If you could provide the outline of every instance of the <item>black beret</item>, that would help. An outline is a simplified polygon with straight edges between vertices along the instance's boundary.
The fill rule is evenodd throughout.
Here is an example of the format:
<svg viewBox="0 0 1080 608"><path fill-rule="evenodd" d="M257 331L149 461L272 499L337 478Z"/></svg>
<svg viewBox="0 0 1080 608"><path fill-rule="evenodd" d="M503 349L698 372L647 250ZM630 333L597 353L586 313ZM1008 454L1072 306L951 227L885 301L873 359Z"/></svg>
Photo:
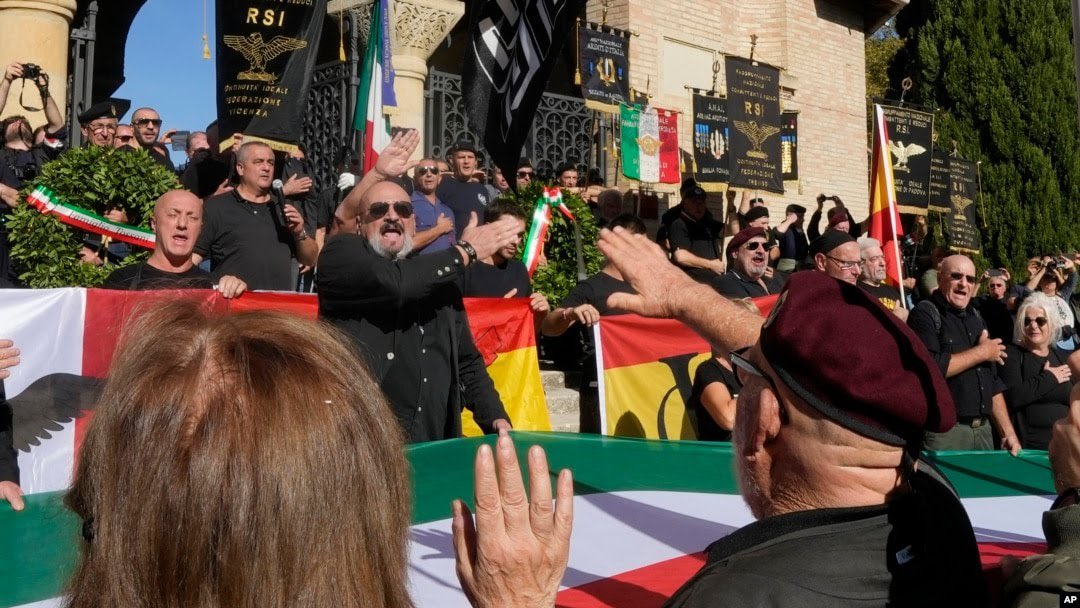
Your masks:
<svg viewBox="0 0 1080 608"><path fill-rule="evenodd" d="M786 209L786 213L805 214L807 208L798 204L789 204Z"/></svg>
<svg viewBox="0 0 1080 608"><path fill-rule="evenodd" d="M732 255L734 251L754 237L766 237L765 229L761 227L749 227L742 230L732 237L725 250L728 255Z"/></svg>
<svg viewBox="0 0 1080 608"><path fill-rule="evenodd" d="M471 141L464 139L458 139L449 150L449 154L452 155L458 151L470 151L475 154L479 154L477 148Z"/></svg>
<svg viewBox="0 0 1080 608"><path fill-rule="evenodd" d="M892 445L901 445L920 440L923 431L945 432L956 424L956 414L952 397L943 375L921 340L905 324L862 289L819 272L802 272L791 275L762 329L759 343L763 355L782 382L804 401L824 416L861 435Z"/></svg>
<svg viewBox="0 0 1080 608"><path fill-rule="evenodd" d="M848 233L836 230L827 230L826 232L810 243L809 249L810 257L820 253L827 254L843 244L857 241L852 237Z"/></svg>
<svg viewBox="0 0 1080 608"><path fill-rule="evenodd" d="M686 191L699 185L693 177L684 179L680 187L680 194L685 196Z"/></svg>
<svg viewBox="0 0 1080 608"><path fill-rule="evenodd" d="M770 214L768 208L763 206L756 207L753 207L744 214L744 222L747 224L761 218L769 218Z"/></svg>
<svg viewBox="0 0 1080 608"><path fill-rule="evenodd" d="M707 194L704 189L696 185L688 189L683 193L683 198L690 199L701 199L703 200L707 198Z"/></svg>
<svg viewBox="0 0 1080 608"><path fill-rule="evenodd" d="M130 101L126 104L119 103L118 100L108 100L93 104L87 109L78 115L79 123L85 125L98 118L110 118L119 119L127 110L130 105Z"/></svg>

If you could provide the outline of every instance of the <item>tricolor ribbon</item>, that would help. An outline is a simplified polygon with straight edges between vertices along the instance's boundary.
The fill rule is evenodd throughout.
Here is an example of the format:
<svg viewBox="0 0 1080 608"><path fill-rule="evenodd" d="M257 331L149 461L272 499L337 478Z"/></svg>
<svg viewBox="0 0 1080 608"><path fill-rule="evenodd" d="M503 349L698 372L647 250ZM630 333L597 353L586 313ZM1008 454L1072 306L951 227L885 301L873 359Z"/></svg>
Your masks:
<svg viewBox="0 0 1080 608"><path fill-rule="evenodd" d="M61 201L52 191L43 186L37 186L27 197L27 202L43 214L56 216L62 223L90 232L149 249L155 248L155 235L151 230L111 221L83 208Z"/></svg>
<svg viewBox="0 0 1080 608"><path fill-rule="evenodd" d="M535 207L531 225L524 247L522 257L531 278L534 273L542 253L547 231L551 220L551 208L555 207L571 221L576 221L572 213L563 200L561 190L556 187L549 188L545 187Z"/></svg>

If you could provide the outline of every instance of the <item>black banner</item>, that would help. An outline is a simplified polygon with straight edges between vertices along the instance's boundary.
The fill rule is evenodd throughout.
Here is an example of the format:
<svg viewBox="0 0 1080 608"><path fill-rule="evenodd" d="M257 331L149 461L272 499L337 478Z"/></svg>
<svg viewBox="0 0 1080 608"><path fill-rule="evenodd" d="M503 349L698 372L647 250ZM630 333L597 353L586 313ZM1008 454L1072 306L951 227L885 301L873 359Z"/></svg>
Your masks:
<svg viewBox="0 0 1080 608"><path fill-rule="evenodd" d="M525 141L531 130L534 117L554 64L577 17L586 0L523 0L516 2L491 2L487 0L469 0L467 11L469 18L467 47L465 53L462 90L469 127L506 177L514 175Z"/></svg>
<svg viewBox="0 0 1080 608"><path fill-rule="evenodd" d="M578 74L582 88L582 95L588 108L610 113L619 113L619 103L629 103L629 32L614 30L597 24L587 23L584 27L578 26Z"/></svg>
<svg viewBox="0 0 1080 608"><path fill-rule="evenodd" d="M978 225L977 205L978 191L978 168L976 163L954 157L949 159L950 185L949 242L951 248L964 253L977 254L981 251L981 235Z"/></svg>
<svg viewBox="0 0 1080 608"><path fill-rule="evenodd" d="M694 131L693 150L695 169L694 178L706 191L719 191L728 181L730 175L728 150L729 130L727 116L726 99L695 94L692 97Z"/></svg>
<svg viewBox="0 0 1080 608"><path fill-rule="evenodd" d="M243 133L246 140L261 140L282 151L292 151L301 138L308 90L319 46L319 41L326 12L326 0L250 0L243 3L224 1L216 2L217 62L217 111L222 149L232 145L232 134Z"/></svg>
<svg viewBox="0 0 1080 608"><path fill-rule="evenodd" d="M933 114L912 109L882 105L889 141L897 201L900 212L921 215L926 215L930 197L931 167L931 152L933 145Z"/></svg>
<svg viewBox="0 0 1080 608"><path fill-rule="evenodd" d="M781 112L779 100L780 70L774 67L739 57L727 56L725 60L727 91L727 112L730 128L730 134L728 150L730 157L730 186L740 187L777 193L784 193L782 170L781 145Z"/></svg>
<svg viewBox="0 0 1080 608"><path fill-rule="evenodd" d="M798 134L798 112L783 112L781 120L781 155L782 175L784 181L799 181L797 148Z"/></svg>
<svg viewBox="0 0 1080 608"><path fill-rule="evenodd" d="M950 158L945 151L935 148L932 153L929 189L929 210L939 213L948 213L952 207L949 198L950 181L949 162Z"/></svg>

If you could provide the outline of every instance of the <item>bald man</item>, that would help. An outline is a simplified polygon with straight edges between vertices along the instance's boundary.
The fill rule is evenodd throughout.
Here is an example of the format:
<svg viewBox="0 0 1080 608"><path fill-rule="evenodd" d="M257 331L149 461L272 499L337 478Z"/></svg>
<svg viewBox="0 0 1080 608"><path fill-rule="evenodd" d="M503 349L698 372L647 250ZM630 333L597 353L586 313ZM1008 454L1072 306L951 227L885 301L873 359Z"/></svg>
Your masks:
<svg viewBox="0 0 1080 608"><path fill-rule="evenodd" d="M226 298L237 297L247 289L247 285L237 277L224 275L215 284L209 273L197 267L192 260L193 248L202 228L203 216L203 202L193 194L185 190L173 190L162 195L155 204L151 225L155 233L155 249L146 261L117 269L108 277L103 286L110 289L127 290L172 289L216 289Z"/></svg>
<svg viewBox="0 0 1080 608"><path fill-rule="evenodd" d="M510 426L508 417L472 339L457 284L466 267L492 255L515 240L518 228L510 217L478 227L475 215L463 229L461 239L446 250L422 256L408 256L415 246L416 216L409 194L392 180L403 174L420 137L413 131L397 135L381 154L375 170L368 172L338 208L336 229L327 242L318 260L320 317L338 326L351 337L383 389L407 441L420 442L461 436L461 407L469 407L481 429L490 433Z"/></svg>
<svg viewBox="0 0 1080 608"><path fill-rule="evenodd" d="M944 433L926 433L926 448L932 450L995 450L992 426L1001 439L1001 448L1017 454L1020 445L1009 418L1003 394L1005 387L999 378L995 366L1003 364L1007 355L1001 340L989 338L985 323L971 304L978 284L974 263L964 255L952 255L942 261L938 275L938 286L929 299L919 302L909 314L908 324L924 343L946 378L957 409L957 425Z"/></svg>

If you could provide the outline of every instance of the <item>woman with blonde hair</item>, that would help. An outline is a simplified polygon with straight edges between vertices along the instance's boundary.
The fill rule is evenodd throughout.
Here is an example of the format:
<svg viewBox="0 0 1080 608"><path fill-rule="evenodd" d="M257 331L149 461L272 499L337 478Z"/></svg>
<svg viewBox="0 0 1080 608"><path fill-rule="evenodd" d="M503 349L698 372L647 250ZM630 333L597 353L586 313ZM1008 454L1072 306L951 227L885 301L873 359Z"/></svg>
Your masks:
<svg viewBox="0 0 1080 608"><path fill-rule="evenodd" d="M128 607L411 607L407 589L407 547L411 505L408 470L399 429L380 391L354 352L329 328L279 313L214 314L189 301L158 306L129 324L80 454L76 480L65 502L83 520L81 558L68 588L68 607Z"/></svg>
<svg viewBox="0 0 1080 608"><path fill-rule="evenodd" d="M1005 397L1018 436L1024 449L1047 450L1054 422L1068 414L1070 391L1074 382L1069 354L1055 345L1060 339L1062 331L1054 297L1035 291L1023 300L1017 313L1014 325L1013 344L1008 346L1004 365L999 368L999 374L1006 386ZM1074 354L1074 365L1078 356Z"/></svg>

